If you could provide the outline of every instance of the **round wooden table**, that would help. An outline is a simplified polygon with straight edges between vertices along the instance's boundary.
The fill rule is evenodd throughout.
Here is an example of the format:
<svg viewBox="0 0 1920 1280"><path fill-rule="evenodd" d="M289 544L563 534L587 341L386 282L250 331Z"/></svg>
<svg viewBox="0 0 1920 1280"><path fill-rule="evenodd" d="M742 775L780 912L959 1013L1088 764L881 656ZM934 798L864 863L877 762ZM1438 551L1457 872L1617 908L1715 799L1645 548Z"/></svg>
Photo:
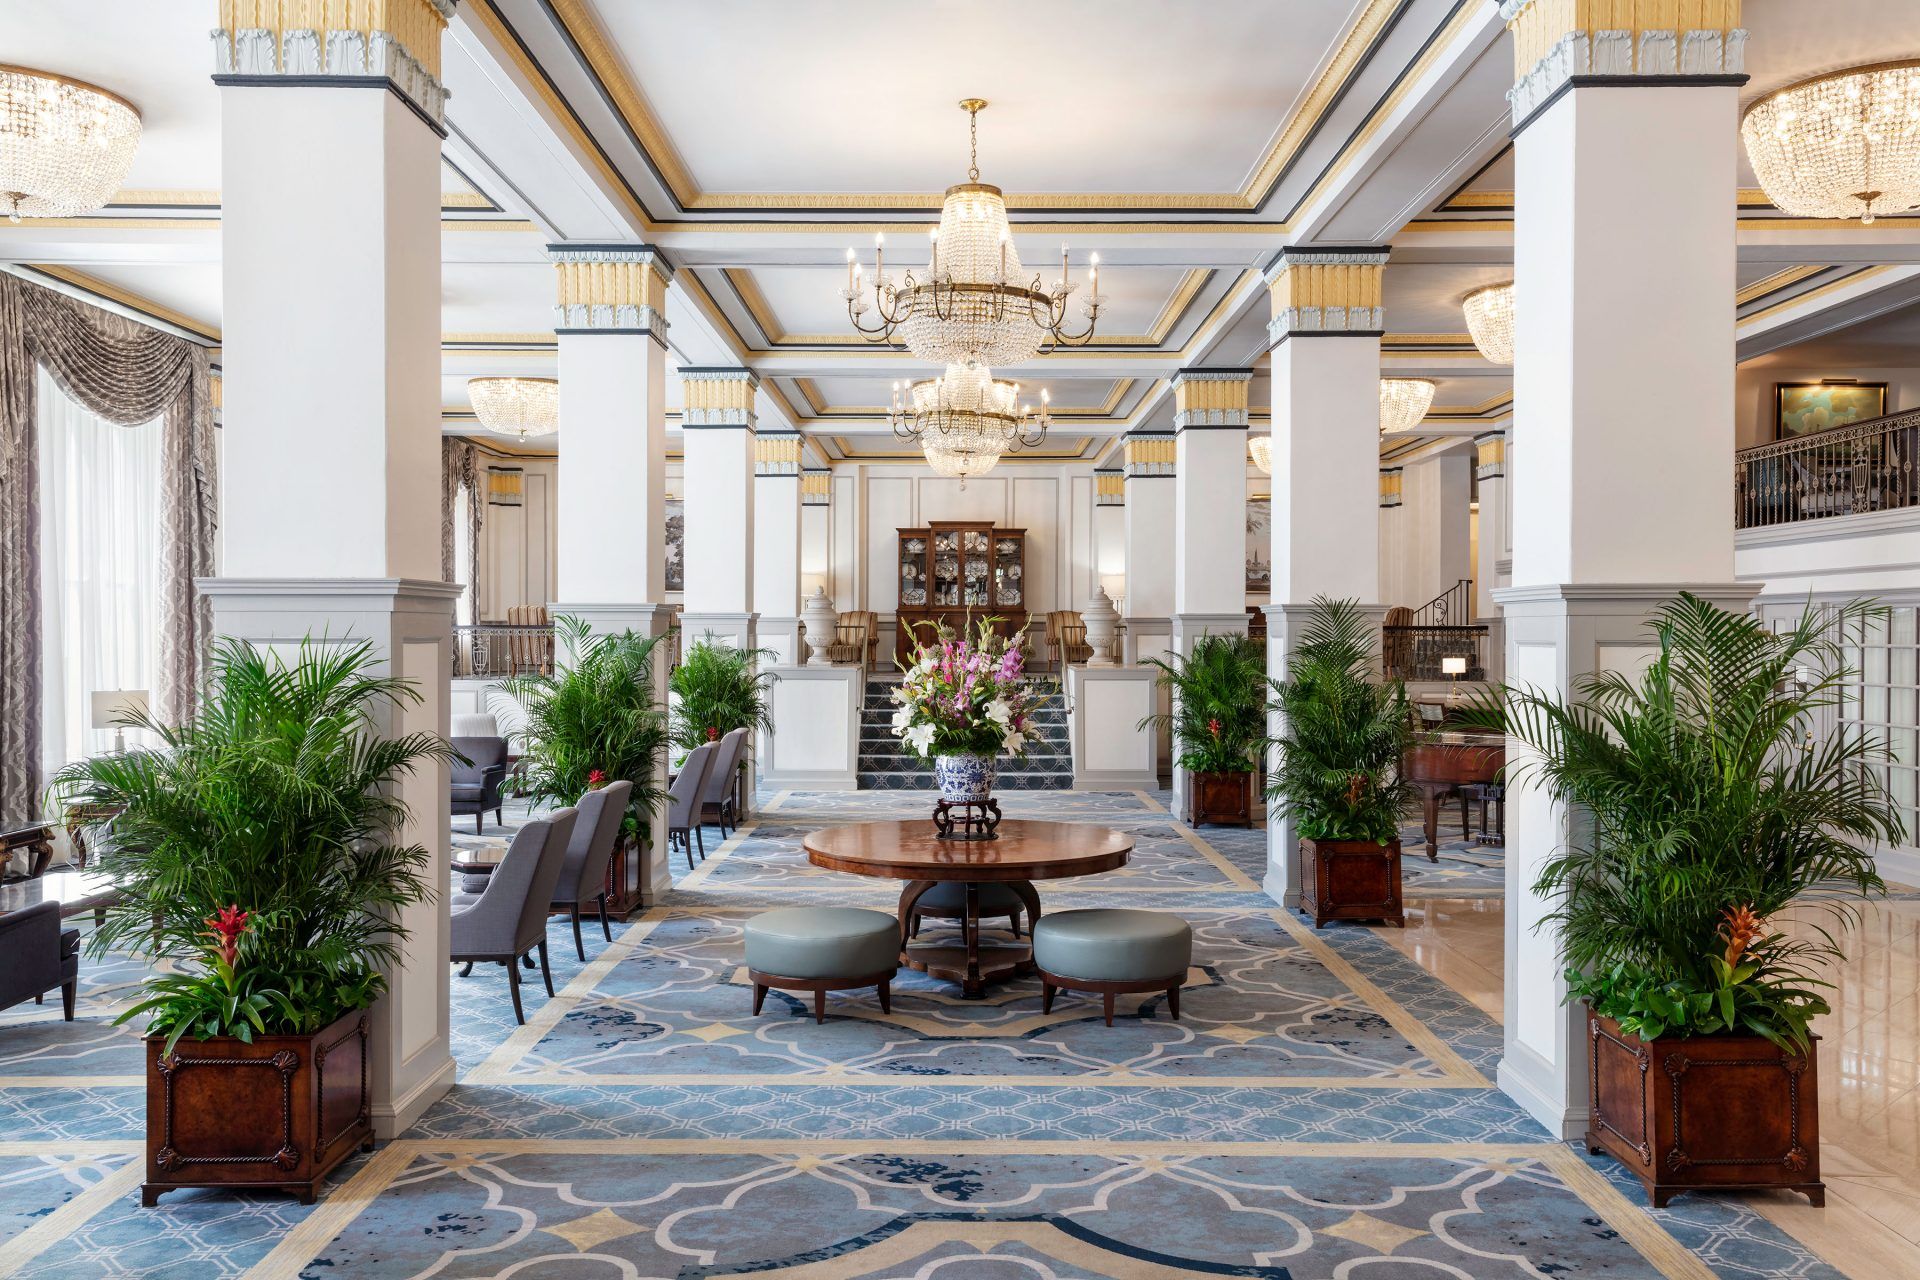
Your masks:
<svg viewBox="0 0 1920 1280"><path fill-rule="evenodd" d="M961 983L966 998L982 998L987 983L1033 972L1031 945L1023 942L981 943L976 888L981 883L1004 883L1022 898L1027 910L1029 935L1042 907L1031 882L1094 874L1124 866L1134 844L1129 833L1085 824L1010 819L999 823L997 839L989 841L940 840L928 818L899 821L880 821L820 829L805 836L802 842L812 865L858 875L907 881L900 898L901 963L934 976ZM966 912L961 921L962 946L909 945L908 935L913 906L923 894L944 880L966 884Z"/></svg>

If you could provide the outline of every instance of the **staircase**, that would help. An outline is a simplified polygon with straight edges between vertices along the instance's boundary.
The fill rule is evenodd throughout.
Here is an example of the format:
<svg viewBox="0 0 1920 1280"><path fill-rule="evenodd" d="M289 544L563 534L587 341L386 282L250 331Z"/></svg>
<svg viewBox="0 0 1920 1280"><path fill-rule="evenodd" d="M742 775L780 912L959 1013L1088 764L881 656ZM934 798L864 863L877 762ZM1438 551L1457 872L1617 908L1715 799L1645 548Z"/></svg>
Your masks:
<svg viewBox="0 0 1920 1280"><path fill-rule="evenodd" d="M936 786L931 762L914 755L890 732L895 706L889 695L900 678L895 673L869 675L861 711L857 781L861 790L933 790ZM1035 737L1030 740L1025 758L1000 757L995 790L1070 790L1072 781L1068 722L1061 691L1052 681L1034 682L1046 686L1052 697L1034 715Z"/></svg>

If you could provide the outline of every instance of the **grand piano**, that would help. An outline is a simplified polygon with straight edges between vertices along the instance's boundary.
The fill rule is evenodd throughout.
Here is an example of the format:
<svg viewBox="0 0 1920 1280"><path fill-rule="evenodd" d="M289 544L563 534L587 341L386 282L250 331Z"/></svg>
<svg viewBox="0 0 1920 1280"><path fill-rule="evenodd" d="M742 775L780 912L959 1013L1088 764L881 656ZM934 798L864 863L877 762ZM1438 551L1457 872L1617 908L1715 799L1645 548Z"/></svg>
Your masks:
<svg viewBox="0 0 1920 1280"><path fill-rule="evenodd" d="M1421 734L1402 759L1402 776L1422 792L1423 831L1428 858L1437 861L1437 834L1440 803L1462 785L1495 783L1504 764L1505 739L1501 735L1440 730ZM1467 834L1463 815L1463 838Z"/></svg>

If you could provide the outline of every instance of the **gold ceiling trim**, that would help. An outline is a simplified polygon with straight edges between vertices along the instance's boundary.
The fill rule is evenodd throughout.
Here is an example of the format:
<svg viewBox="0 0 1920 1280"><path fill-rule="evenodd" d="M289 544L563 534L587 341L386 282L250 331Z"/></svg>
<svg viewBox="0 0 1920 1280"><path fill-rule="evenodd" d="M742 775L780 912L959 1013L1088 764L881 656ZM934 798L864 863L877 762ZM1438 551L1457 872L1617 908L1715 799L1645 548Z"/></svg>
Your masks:
<svg viewBox="0 0 1920 1280"><path fill-rule="evenodd" d="M1784 310L1801 306L1841 289L1857 285L1894 269L1888 266L1874 266L1860 269L1822 286L1807 290L1738 319L1736 328L1743 328Z"/></svg>
<svg viewBox="0 0 1920 1280"><path fill-rule="evenodd" d="M796 334L785 331L749 269L741 267L722 267L721 273L735 291L749 315L771 346L755 350L772 351L784 346L819 346L872 347L877 345L857 333ZM1159 347L1212 272L1210 268L1189 268L1173 289L1146 333L1101 336L1100 345Z"/></svg>
<svg viewBox="0 0 1920 1280"><path fill-rule="evenodd" d="M1410 333L1387 333L1381 339L1382 347L1405 346L1472 346L1471 334L1465 333L1434 333L1430 334Z"/></svg>
<svg viewBox="0 0 1920 1280"><path fill-rule="evenodd" d="M442 345L489 343L507 343L527 345L544 345L549 351L557 347L557 338L552 330L532 332L460 332L442 333Z"/></svg>
<svg viewBox="0 0 1920 1280"><path fill-rule="evenodd" d="M1476 419L1498 414L1500 410L1510 407L1513 402L1513 392L1509 390L1497 394L1477 405L1465 406L1432 406L1422 420L1445 419Z"/></svg>
<svg viewBox="0 0 1920 1280"><path fill-rule="evenodd" d="M549 0L551 12L607 91L613 107L637 139L676 202L690 212L720 209L782 209L941 208L942 193L783 193L702 191L584 0ZM1368 0L1367 8L1343 36L1334 53L1238 192L1027 193L1006 198L1009 209L1054 208L1118 211L1167 208L1204 212L1253 212L1287 166L1314 135L1371 46L1398 9L1402 0ZM1407 82L1416 79L1432 57L1432 45L1406 70L1381 110L1390 111ZM488 0L475 0L470 11L490 11ZM1344 157L1361 138L1342 148ZM486 14L498 28L498 14ZM500 33L517 52L517 43Z"/></svg>
<svg viewBox="0 0 1920 1280"><path fill-rule="evenodd" d="M218 344L222 341L220 329L113 283L66 266L35 264L24 264L34 271L110 301L147 314L157 319Z"/></svg>
<svg viewBox="0 0 1920 1280"><path fill-rule="evenodd" d="M1798 265L1775 272L1737 291L1735 301L1737 306L1745 304L1829 269L1829 265Z"/></svg>
<svg viewBox="0 0 1920 1280"><path fill-rule="evenodd" d="M222 193L218 190L123 189L115 192L107 203L107 207L124 206L177 206L194 205L219 207Z"/></svg>

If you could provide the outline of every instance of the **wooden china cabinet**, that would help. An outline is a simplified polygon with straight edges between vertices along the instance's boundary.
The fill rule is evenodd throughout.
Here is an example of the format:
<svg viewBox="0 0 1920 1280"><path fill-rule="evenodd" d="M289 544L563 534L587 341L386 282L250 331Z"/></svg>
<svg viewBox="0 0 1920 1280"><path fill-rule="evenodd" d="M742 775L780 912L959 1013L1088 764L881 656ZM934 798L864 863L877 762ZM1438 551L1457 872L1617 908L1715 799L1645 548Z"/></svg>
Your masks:
<svg viewBox="0 0 1920 1280"><path fill-rule="evenodd" d="M940 623L961 632L983 617L999 618L996 628L1003 636L1022 630L1027 624L1025 565L1025 529L995 527L991 522L936 522L927 527L897 529L899 591L897 608L896 657L905 663L917 638L930 638Z"/></svg>

